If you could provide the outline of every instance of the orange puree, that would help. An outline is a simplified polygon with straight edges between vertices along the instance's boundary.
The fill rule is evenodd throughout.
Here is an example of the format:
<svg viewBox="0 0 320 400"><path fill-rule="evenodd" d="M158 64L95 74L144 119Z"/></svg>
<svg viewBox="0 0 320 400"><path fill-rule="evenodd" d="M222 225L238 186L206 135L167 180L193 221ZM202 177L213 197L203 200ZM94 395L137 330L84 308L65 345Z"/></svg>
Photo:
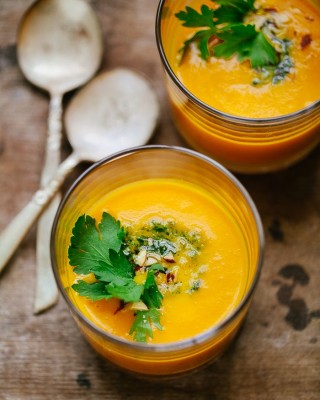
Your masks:
<svg viewBox="0 0 320 400"><path fill-rule="evenodd" d="M257 74L250 66L249 62L239 63L236 57L226 60L212 57L207 61L202 60L199 55L196 46L192 46L180 65L177 61L177 54L183 43L197 28L189 28L182 26L181 21L172 21L176 18L172 15L182 9L181 2L170 1L170 18L164 18L162 31L163 35L162 40L169 63L174 72L183 85L200 100L219 110L235 116L258 118L268 118L288 114L300 110L320 99L319 61L320 57L320 10L313 2L302 0L260 0L255 3L256 8L260 5L267 9L275 9L284 21L285 29L283 33L283 38L289 39L291 43L289 54L295 64L292 72L287 75L283 81L277 84L269 83L255 86L251 83ZM201 4L207 4L211 9L215 4L208 0L189 0L187 5L199 11ZM171 27L174 22L175 28L166 30L167 25ZM300 45L304 39L305 46ZM310 43L305 44L311 39Z"/></svg>
<svg viewBox="0 0 320 400"><path fill-rule="evenodd" d="M194 258L186 259L177 252L174 265L175 277L179 290L165 290L161 311L161 322L163 330L154 329L151 343L169 343L192 337L205 331L223 320L238 306L251 283L253 271L249 273L247 250L245 240L237 222L227 209L220 202L201 187L180 180L170 179L149 179L128 184L106 194L91 208L85 211L99 222L104 210L121 221L121 225L129 227L134 231L138 231L152 220L164 223L172 220L178 230L196 233L197 238L201 240L201 249ZM72 299L83 314L103 330L127 340L133 340L129 333L134 317L134 312L127 306L119 310L119 301L114 299L93 302L73 292ZM67 267L67 276L62 278L66 287L72 285L76 278L71 267ZM201 285L196 291L190 291L190 280L201 277Z"/></svg>

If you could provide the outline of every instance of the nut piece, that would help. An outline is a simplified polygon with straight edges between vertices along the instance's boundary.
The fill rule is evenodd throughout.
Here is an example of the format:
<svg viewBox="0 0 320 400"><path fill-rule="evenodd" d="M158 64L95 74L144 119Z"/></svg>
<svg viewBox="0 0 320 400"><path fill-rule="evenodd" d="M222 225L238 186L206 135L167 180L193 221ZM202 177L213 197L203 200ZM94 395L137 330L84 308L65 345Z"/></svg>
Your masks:
<svg viewBox="0 0 320 400"><path fill-rule="evenodd" d="M134 259L135 263L140 266L144 266L147 259L147 251L145 250L141 250L138 254Z"/></svg>
<svg viewBox="0 0 320 400"><path fill-rule="evenodd" d="M141 302L143 301L140 301L132 303L130 308L133 310L142 311L148 310L148 308L145 303Z"/></svg>
<svg viewBox="0 0 320 400"><path fill-rule="evenodd" d="M150 266L162 260L160 255L156 253L151 252L147 254L147 259L145 263L145 266Z"/></svg>
<svg viewBox="0 0 320 400"><path fill-rule="evenodd" d="M174 256L172 252L169 252L162 258L166 261L170 263L172 263L176 260L174 260Z"/></svg>
<svg viewBox="0 0 320 400"><path fill-rule="evenodd" d="M148 257L146 262L145 265L146 266L152 266L154 264L158 263L159 260L153 257Z"/></svg>

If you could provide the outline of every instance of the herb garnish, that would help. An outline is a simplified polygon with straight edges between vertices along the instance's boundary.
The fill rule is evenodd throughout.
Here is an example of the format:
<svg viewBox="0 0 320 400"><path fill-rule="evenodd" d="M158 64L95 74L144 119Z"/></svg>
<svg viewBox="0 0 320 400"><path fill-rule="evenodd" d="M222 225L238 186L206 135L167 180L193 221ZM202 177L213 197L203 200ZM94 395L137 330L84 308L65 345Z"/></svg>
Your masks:
<svg viewBox="0 0 320 400"><path fill-rule="evenodd" d="M255 0L211 0L219 6L213 10L206 5L202 5L199 12L188 5L185 10L174 14L181 21L185 27L201 28L185 41L180 51L180 63L187 50L193 42L197 43L201 58L207 61L211 56L228 59L235 54L240 62L249 60L251 67L258 72L258 77L254 79L253 84L257 85L271 81L275 84L284 79L293 67L293 62L289 55L290 41L279 38L277 34L279 27L275 9L256 9L254 5ZM255 23L255 14L261 15L265 14L264 23L259 26Z"/></svg>
<svg viewBox="0 0 320 400"><path fill-rule="evenodd" d="M134 281L134 268L121 248L124 235L123 227L108 213L103 213L101 221L97 227L94 218L84 215L79 217L73 229L71 241L68 251L70 265L74 267L74 272L86 276L93 273L96 281L88 284L85 279L78 280L72 287L79 295L84 296L94 301L105 299L116 298L126 303L135 303L142 302L146 309L136 311L135 320L129 333L133 335L135 340L146 343L148 337L153 337L152 328L162 329L160 322L160 310L163 297L158 288L155 279L155 273L163 269L162 265L156 264L148 269L145 283L140 285Z"/></svg>
<svg viewBox="0 0 320 400"><path fill-rule="evenodd" d="M128 308L134 311L135 318L129 332L135 341L144 342L153 337L153 329L162 330L161 320L161 311L164 294L175 295L183 292L191 295L203 286L202 278L208 267L196 261L204 244L203 238L200 231L196 229L190 230L180 227L172 220L156 220L152 219L138 228L130 225L123 227L109 213L104 213L98 226L95 219L87 215L80 216L74 226L68 251L69 261L74 271L79 277L72 287L80 296L84 296L94 301L115 298L120 301L119 312L124 308ZM184 268L184 281L179 280L179 268Z"/></svg>

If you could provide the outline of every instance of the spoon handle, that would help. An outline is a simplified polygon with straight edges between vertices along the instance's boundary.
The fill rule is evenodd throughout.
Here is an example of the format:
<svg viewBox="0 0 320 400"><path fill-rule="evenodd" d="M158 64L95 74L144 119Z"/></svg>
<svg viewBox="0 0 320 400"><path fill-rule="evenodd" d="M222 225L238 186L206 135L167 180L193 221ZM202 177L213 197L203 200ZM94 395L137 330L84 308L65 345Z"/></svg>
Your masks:
<svg viewBox="0 0 320 400"><path fill-rule="evenodd" d="M52 224L61 199L60 194L56 194L51 203L44 212L39 220L37 229L36 256L36 284L34 302L34 313L37 314L54 305L58 298L58 289L54 279L50 258L50 237ZM60 162L60 153L62 133L62 95L58 94L52 94L50 99L48 123L48 130L46 150L44 165L41 177L41 186L46 185L54 174Z"/></svg>
<svg viewBox="0 0 320 400"><path fill-rule="evenodd" d="M62 133L62 96L58 94L53 94L50 99L49 109L48 126L48 132L47 145L44 165L41 177L41 186L46 185L54 174L56 170L60 163L60 152Z"/></svg>
<svg viewBox="0 0 320 400"><path fill-rule="evenodd" d="M31 200L16 216L0 235L0 272L1 272L27 233L36 221L42 212L61 186L67 176L79 162L79 160L73 152L58 168L54 176L47 185L37 191Z"/></svg>

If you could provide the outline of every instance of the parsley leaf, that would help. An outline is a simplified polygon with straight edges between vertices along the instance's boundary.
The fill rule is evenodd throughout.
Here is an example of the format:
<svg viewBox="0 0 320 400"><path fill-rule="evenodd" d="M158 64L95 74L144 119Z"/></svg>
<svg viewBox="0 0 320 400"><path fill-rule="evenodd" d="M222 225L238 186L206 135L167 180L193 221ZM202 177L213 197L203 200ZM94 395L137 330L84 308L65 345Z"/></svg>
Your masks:
<svg viewBox="0 0 320 400"><path fill-rule="evenodd" d="M191 7L186 6L186 11L181 11L175 14L175 15L179 20L183 21L183 26L190 27L203 27L207 26L213 28L214 26L213 17L214 19L214 11L207 6L202 4L201 9L201 13L199 13Z"/></svg>
<svg viewBox="0 0 320 400"><path fill-rule="evenodd" d="M136 315L135 320L131 328L129 333L134 336L134 340L141 342L146 342L148 337L153 338L152 326L154 326L160 330L162 330L162 327L160 323L160 318L161 314L160 311L154 308L144 311L138 311Z"/></svg>
<svg viewBox="0 0 320 400"><path fill-rule="evenodd" d="M159 290L155 280L154 272L153 270L149 270L147 276L144 286L144 289L141 300L150 308L160 308L162 303L163 296Z"/></svg>
<svg viewBox="0 0 320 400"><path fill-rule="evenodd" d="M134 333L134 339L138 341L146 341L148 337L152 337L153 326L161 330L160 318L161 314L157 309L161 307L163 297L156 284L155 273L167 270L160 264L155 264L150 267L144 285L138 285L134 280L135 273L133 266L122 250L124 231L120 226L120 222L115 220L110 214L103 213L101 221L97 227L95 219L89 216L83 215L79 217L73 229L68 252L70 263L74 268L74 272L82 275L94 274L97 281L89 284L84 280L79 280L71 286L78 294L94 301L116 298L126 303L143 301L149 309L138 312L130 332Z"/></svg>
<svg viewBox="0 0 320 400"><path fill-rule="evenodd" d="M117 252L121 249L122 242L124 235L124 230L120 226L120 221L116 221L116 219L105 211L102 215L102 220L99 225L99 229L102 236L105 244L108 248Z"/></svg>
<svg viewBox="0 0 320 400"><path fill-rule="evenodd" d="M95 219L89 216L83 215L79 217L72 231L71 245L69 246L68 255L71 267L75 265L74 272L78 274L87 274L91 273L95 266L99 266L100 260L110 264L109 252L110 248L116 252L120 250L124 233L120 227L120 223L115 220L110 214L103 213L101 222L97 229Z"/></svg>
<svg viewBox="0 0 320 400"><path fill-rule="evenodd" d="M119 253L115 252L112 248L109 252L109 257L112 265L116 268L117 274L119 276L126 278L132 279L134 274L134 272L132 266L124 254L123 251L119 251Z"/></svg>
<svg viewBox="0 0 320 400"><path fill-rule="evenodd" d="M88 283L82 280L81 280L76 283L72 285L72 288L82 296L86 297L94 301L105 299L108 299L112 297L108 292L106 288L106 284L102 282Z"/></svg>
<svg viewBox="0 0 320 400"><path fill-rule="evenodd" d="M165 273L166 272L166 268L162 265L158 263L157 263L153 264L153 265L149 267L148 271L163 272Z"/></svg>
<svg viewBox="0 0 320 400"><path fill-rule="evenodd" d="M216 45L213 50L214 56L218 57L229 58L236 53L240 62L249 59L253 68L257 68L266 65L275 64L277 61L277 56L275 50L265 37L262 32L257 32L254 25L248 25L236 24L229 27L217 34L218 37L223 40L223 43Z"/></svg>
<svg viewBox="0 0 320 400"><path fill-rule="evenodd" d="M112 283L107 286L107 290L110 295L115 298L122 300L127 303L132 302L137 302L140 300L142 293L144 289L143 285L137 285L133 280L129 280L123 285L117 285L116 283Z"/></svg>
<svg viewBox="0 0 320 400"><path fill-rule="evenodd" d="M97 279L106 283L110 283L112 282L119 285L120 284L125 284L127 280L133 279L132 278L132 274L130 274L125 270L121 269L121 266L119 269L117 264L108 264L102 261L101 261L98 266L93 267L91 271L93 272L96 278ZM132 268L130 264L131 270Z"/></svg>
<svg viewBox="0 0 320 400"><path fill-rule="evenodd" d="M202 30L197 32L189 39L184 42L184 44L179 50L180 55L179 60L181 62L187 50L191 44L191 43L196 42L198 43L198 48L200 52L200 56L205 60L207 60L210 56L209 41L214 34L215 34L215 30L210 29L208 30Z"/></svg>
<svg viewBox="0 0 320 400"><path fill-rule="evenodd" d="M122 300L127 303L130 302L136 302L140 300L142 293L144 288L143 285L137 285L133 280L129 280L123 281L119 284L113 282L109 284L100 281L92 283L88 283L83 280L81 280L76 283L72 285L72 288L82 296L86 297L94 301L105 299L118 298L116 299Z"/></svg>
<svg viewBox="0 0 320 400"><path fill-rule="evenodd" d="M216 24L229 23L227 24L239 23L243 22L245 16L251 11L255 11L254 2L256 0L215 0L215 3L219 4L220 6L214 13L216 20Z"/></svg>
<svg viewBox="0 0 320 400"><path fill-rule="evenodd" d="M214 11L210 9L207 5L202 5L201 9L201 13L199 13L191 7L187 6L185 11L181 11L174 15L183 22L183 26L190 27L209 27L209 29L203 29L197 32L190 38L185 41L183 45L179 51L180 55L180 63L192 42L197 42L201 57L206 60L210 57L209 42L210 38L214 35L216 31L214 21L213 22L214 15Z"/></svg>

